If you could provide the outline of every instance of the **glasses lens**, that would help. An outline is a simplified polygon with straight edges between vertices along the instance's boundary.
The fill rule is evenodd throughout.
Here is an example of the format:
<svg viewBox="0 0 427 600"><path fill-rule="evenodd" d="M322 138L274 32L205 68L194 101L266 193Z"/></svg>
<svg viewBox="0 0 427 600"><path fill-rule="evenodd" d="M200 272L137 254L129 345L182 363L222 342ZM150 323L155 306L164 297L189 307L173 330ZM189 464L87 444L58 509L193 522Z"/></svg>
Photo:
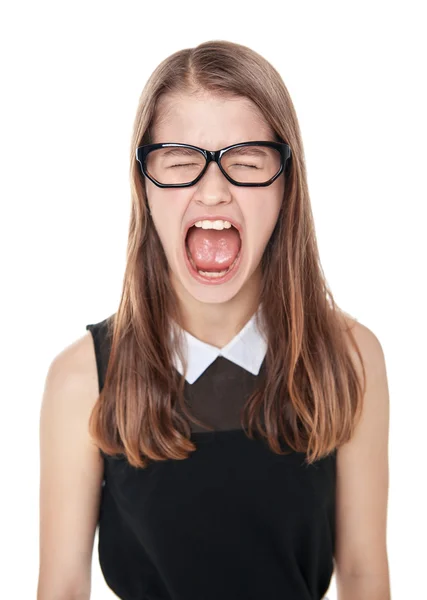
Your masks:
<svg viewBox="0 0 427 600"><path fill-rule="evenodd" d="M223 168L232 179L240 183L264 183L268 181L277 174L281 166L281 155L279 151L270 146L242 146L228 150L221 156L221 164Z"/></svg>
<svg viewBox="0 0 427 600"><path fill-rule="evenodd" d="M200 174L206 163L204 155L197 151L188 148L180 147L165 147L150 151L147 156L146 163L146 170L155 180L162 184L182 184L191 182Z"/></svg>

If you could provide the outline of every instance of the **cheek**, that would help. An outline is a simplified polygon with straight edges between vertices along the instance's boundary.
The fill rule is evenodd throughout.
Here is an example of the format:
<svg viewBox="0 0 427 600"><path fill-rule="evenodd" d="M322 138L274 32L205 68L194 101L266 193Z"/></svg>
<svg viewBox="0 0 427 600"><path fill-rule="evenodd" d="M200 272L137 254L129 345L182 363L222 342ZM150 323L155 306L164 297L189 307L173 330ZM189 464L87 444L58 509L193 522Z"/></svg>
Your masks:
<svg viewBox="0 0 427 600"><path fill-rule="evenodd" d="M276 189L272 189L270 194L266 197L261 207L259 216L260 222L263 222L263 228L265 236L269 239L276 225L279 215L283 200L283 186L278 185Z"/></svg>
<svg viewBox="0 0 427 600"><path fill-rule="evenodd" d="M258 198L253 202L245 204L245 216L246 230L248 237L248 241L257 252L262 252L271 236L277 222L282 202L282 198L276 194L265 195L262 199Z"/></svg>
<svg viewBox="0 0 427 600"><path fill-rule="evenodd" d="M277 218L272 215L267 215L263 213L259 215L259 219L253 225L251 234L249 238L249 242L253 247L259 259L261 257L272 234L277 221Z"/></svg>
<svg viewBox="0 0 427 600"><path fill-rule="evenodd" d="M176 218L173 214L165 215L164 212L158 212L152 209L152 219L157 232L166 253L169 254L172 247L176 244L177 228L173 226L176 222Z"/></svg>
<svg viewBox="0 0 427 600"><path fill-rule="evenodd" d="M154 194L149 197L149 202L151 209L151 218L166 254L169 259L174 256L180 244L180 229L185 209L185 206L173 192L172 193Z"/></svg>

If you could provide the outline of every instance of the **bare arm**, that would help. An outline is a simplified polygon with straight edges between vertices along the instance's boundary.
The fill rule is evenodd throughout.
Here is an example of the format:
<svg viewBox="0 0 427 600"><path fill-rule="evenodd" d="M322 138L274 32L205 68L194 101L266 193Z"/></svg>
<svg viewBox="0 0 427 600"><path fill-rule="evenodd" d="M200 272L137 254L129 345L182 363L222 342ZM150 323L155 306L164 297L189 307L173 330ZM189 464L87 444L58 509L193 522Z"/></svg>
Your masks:
<svg viewBox="0 0 427 600"><path fill-rule="evenodd" d="M390 600L390 590L386 535L389 471L388 463L389 399L385 361L381 345L373 333L366 327L357 323L353 330L365 362L367 385L362 416L352 439L337 451L337 533L335 558L337 587L339 600Z"/></svg>
<svg viewBox="0 0 427 600"><path fill-rule="evenodd" d="M37 600L86 600L90 599L92 552L98 517L103 473L102 459L88 432L88 421L91 410L98 396L98 387L95 357L91 335L88 331L84 336L72 344L55 357L51 364L46 378L40 417L40 556Z"/></svg>

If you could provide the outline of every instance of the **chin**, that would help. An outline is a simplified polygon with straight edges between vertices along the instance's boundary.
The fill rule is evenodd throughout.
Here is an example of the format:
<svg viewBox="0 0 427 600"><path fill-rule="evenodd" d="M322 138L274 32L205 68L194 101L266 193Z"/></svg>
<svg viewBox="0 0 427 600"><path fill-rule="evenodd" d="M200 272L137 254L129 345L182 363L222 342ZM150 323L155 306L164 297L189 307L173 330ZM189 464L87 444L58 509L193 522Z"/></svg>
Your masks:
<svg viewBox="0 0 427 600"><path fill-rule="evenodd" d="M175 288L179 288L188 296L199 302L214 304L225 303L230 301L242 293L250 293L254 288L255 279L259 279L261 272L260 264L252 269L249 269L246 261L242 260L236 264L236 270L229 273L228 279L224 277L211 281L205 281L201 278L187 265L179 265L178 272L172 273L172 282Z"/></svg>

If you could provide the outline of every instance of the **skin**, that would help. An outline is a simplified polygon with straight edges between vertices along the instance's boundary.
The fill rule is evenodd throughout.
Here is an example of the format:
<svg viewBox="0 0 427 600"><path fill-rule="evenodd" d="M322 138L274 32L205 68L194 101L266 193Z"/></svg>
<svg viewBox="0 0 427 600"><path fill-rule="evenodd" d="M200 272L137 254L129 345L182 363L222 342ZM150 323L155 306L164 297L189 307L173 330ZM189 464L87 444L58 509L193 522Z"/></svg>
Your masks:
<svg viewBox="0 0 427 600"><path fill-rule="evenodd" d="M218 347L226 346L257 309L261 277L260 262L265 248L275 226L283 199L285 182L283 173L269 186L262 188L237 187L232 184L225 178L216 164L211 163L203 178L194 186L178 189L161 189L145 178L147 199L152 213L152 218L166 254L170 270L170 276L184 315L183 327L198 338ZM246 98L225 98L205 93L196 96L184 95L166 95L161 98L158 107L158 118L153 128L153 142L176 142L187 143L213 150L244 141L267 140L275 141L273 132L256 105ZM206 215L231 217L243 226L242 259L239 271L229 282L216 286L205 285L193 279L186 267L182 247L185 225L190 219Z"/></svg>

